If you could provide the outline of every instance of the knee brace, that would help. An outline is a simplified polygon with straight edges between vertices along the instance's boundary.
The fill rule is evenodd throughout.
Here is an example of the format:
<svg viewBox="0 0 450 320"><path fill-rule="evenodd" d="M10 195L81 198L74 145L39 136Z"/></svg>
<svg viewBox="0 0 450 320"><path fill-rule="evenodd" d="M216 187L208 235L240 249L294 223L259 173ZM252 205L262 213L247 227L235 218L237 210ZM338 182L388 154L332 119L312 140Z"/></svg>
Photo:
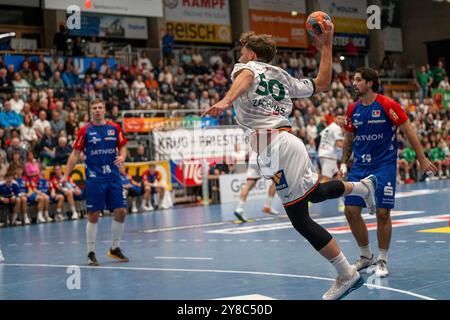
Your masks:
<svg viewBox="0 0 450 320"><path fill-rule="evenodd" d="M341 197L345 191L345 187L343 181L330 181L325 183L320 183L311 193L308 198L310 202L317 203L322 202L328 199L333 199Z"/></svg>

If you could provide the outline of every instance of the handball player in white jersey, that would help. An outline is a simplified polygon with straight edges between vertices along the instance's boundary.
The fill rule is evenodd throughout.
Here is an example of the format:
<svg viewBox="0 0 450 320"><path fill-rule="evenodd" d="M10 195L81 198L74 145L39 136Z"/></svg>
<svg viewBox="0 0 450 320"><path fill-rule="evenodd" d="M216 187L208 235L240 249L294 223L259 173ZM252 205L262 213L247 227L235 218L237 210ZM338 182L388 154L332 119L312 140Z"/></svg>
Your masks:
<svg viewBox="0 0 450 320"><path fill-rule="evenodd" d="M247 172L246 183L242 188L240 195L240 199L238 205L235 210L234 214L237 218L243 222L247 222L247 218L245 217L243 205L244 205L247 199L249 193L260 179L262 178L257 161L257 152L250 152ZM268 196L263 207L262 211L267 214L277 215L278 213L272 206L273 199L276 193L276 187L274 181L270 187L268 191Z"/></svg>
<svg viewBox="0 0 450 320"><path fill-rule="evenodd" d="M334 26L329 20L320 24L323 33L316 38L321 47L321 61L317 78L313 79L295 79L283 70L270 64L276 53L276 45L270 35L256 35L251 32L241 35L241 56L232 73L233 84L223 99L209 109L203 114L217 117L230 107L234 106L238 124L253 131L252 149L258 153L257 161L263 176L272 179L276 185L277 192L294 227L321 255L329 261L336 270L338 275L335 282L322 298L328 300L340 299L363 284L363 281L355 266L349 264L337 243L330 233L310 218L308 210L308 202L318 202L350 194L359 195L365 200L370 210L376 210L374 193L377 181L375 176L370 176L358 182L331 181L321 184L308 156L305 146L301 140L289 132L290 124L288 117L292 110L292 98L308 98L316 92L328 91L331 82L332 62L332 42Z"/></svg>
<svg viewBox="0 0 450 320"><path fill-rule="evenodd" d="M343 128L345 121L345 114L334 111L333 114L335 120L320 133L320 142L318 150L318 153L321 170L321 182L324 183L336 178L340 179L339 172L338 161L340 161L342 157L343 143L344 140L343 135ZM345 206L343 200L339 197L338 202L338 210L343 213Z"/></svg>

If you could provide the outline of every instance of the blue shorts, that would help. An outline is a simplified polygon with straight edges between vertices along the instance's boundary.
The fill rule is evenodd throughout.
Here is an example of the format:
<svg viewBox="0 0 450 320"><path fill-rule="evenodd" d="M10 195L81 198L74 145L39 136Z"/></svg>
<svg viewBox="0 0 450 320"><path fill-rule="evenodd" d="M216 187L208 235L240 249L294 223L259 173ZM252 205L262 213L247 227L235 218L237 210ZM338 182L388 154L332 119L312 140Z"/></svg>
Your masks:
<svg viewBox="0 0 450 320"><path fill-rule="evenodd" d="M391 164L385 164L375 167L362 167L354 164L348 175L348 182L356 182L372 174L376 176L378 181L378 185L376 193L377 208L383 208L390 209L394 208L395 200L396 178L397 167L396 163ZM345 205L362 207L366 207L364 200L358 196L346 196L344 201Z"/></svg>
<svg viewBox="0 0 450 320"><path fill-rule="evenodd" d="M30 196L27 196L27 202L32 204L36 202L37 195L34 191Z"/></svg>
<svg viewBox="0 0 450 320"><path fill-rule="evenodd" d="M127 208L127 201L123 187L121 181L92 181L92 179L86 179L86 204L88 212L103 211L105 208L111 211L118 208Z"/></svg>
<svg viewBox="0 0 450 320"><path fill-rule="evenodd" d="M129 194L133 196L138 196L142 195L142 188L138 186L133 185L133 186L129 188Z"/></svg>

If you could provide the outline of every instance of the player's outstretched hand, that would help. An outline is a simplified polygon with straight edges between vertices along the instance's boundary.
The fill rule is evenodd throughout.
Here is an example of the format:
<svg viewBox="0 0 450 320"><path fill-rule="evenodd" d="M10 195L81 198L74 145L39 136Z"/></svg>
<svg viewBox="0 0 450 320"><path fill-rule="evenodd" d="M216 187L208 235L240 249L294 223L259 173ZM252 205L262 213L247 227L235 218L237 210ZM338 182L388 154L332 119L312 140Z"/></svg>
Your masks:
<svg viewBox="0 0 450 320"><path fill-rule="evenodd" d="M209 115L214 118L216 118L225 110L230 106L223 100L221 100L203 113L201 116L204 117L208 115Z"/></svg>
<svg viewBox="0 0 450 320"><path fill-rule="evenodd" d="M114 164L118 167L120 167L124 165L125 161L125 156L117 156L114 162Z"/></svg>
<svg viewBox="0 0 450 320"><path fill-rule="evenodd" d="M419 160L420 166L423 172L424 172L429 175L436 175L438 171L437 167L428 159L426 158L422 159L424 160Z"/></svg>
<svg viewBox="0 0 450 320"><path fill-rule="evenodd" d="M321 28L322 32L320 35L314 35L314 38L318 41L320 45L324 45L331 46L332 44L333 37L334 31L334 25L331 21L327 20L322 21L318 22Z"/></svg>

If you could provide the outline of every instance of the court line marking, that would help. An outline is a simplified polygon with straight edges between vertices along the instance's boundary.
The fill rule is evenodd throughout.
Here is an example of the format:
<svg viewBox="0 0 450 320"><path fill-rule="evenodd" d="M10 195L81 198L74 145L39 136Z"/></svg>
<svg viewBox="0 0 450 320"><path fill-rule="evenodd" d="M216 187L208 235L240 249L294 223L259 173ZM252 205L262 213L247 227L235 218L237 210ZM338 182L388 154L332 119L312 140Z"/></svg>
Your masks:
<svg viewBox="0 0 450 320"><path fill-rule="evenodd" d="M80 269L107 270L119 270L142 271L154 271L177 272L186 272L209 273L243 274L254 275L271 276L280 277L297 278L317 280L328 281L334 282L336 279L315 276L275 273L250 271L210 269L187 269L165 268L155 268L133 267L122 267L100 266L79 266ZM411 296L425 300L437 300L434 298L422 295L410 291L377 285L365 283L364 286L375 288L382 290L391 291ZM6 267L35 267L58 268L67 268L74 265L62 265L40 264L11 264L7 263L2 265Z"/></svg>

